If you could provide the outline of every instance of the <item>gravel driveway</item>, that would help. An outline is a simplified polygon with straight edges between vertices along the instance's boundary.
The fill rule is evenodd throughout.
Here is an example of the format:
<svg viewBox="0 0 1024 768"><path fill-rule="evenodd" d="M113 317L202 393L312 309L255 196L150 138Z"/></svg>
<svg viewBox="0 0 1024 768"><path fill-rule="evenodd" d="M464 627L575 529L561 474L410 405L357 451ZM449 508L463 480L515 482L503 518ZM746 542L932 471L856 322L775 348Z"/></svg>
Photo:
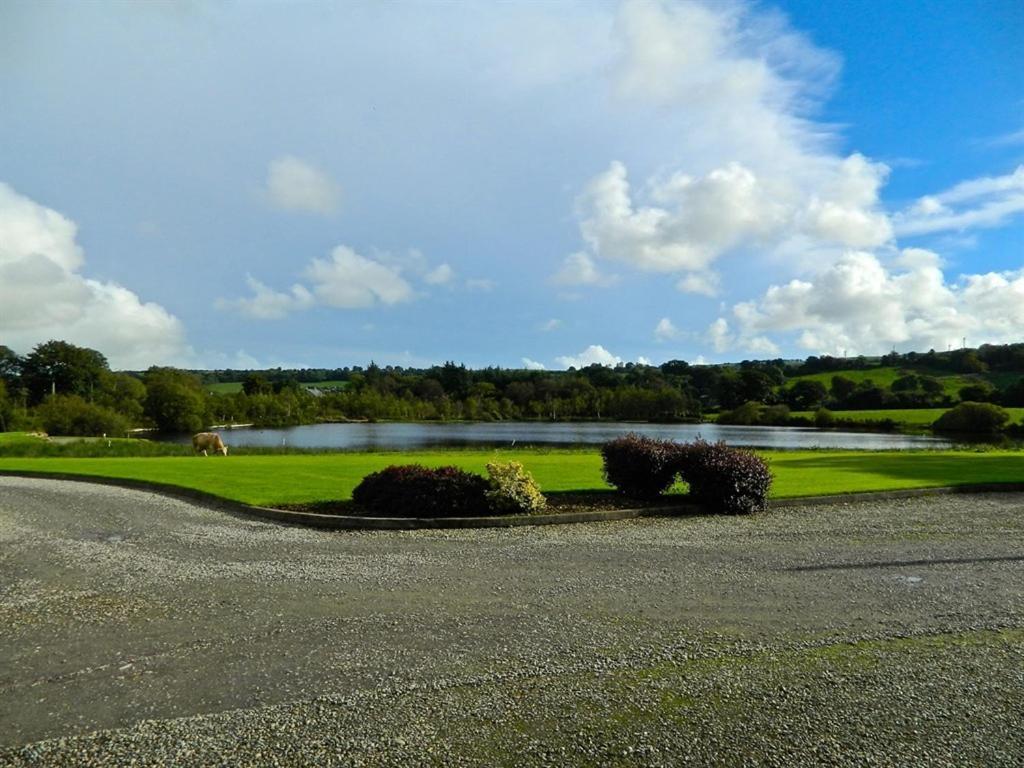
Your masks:
<svg viewBox="0 0 1024 768"><path fill-rule="evenodd" d="M780 509L752 518L699 517L472 531L326 532L245 520L154 494L71 482L0 478L0 765L330 765L660 765L705 764L1021 765L1024 757L1024 494L963 495Z"/></svg>

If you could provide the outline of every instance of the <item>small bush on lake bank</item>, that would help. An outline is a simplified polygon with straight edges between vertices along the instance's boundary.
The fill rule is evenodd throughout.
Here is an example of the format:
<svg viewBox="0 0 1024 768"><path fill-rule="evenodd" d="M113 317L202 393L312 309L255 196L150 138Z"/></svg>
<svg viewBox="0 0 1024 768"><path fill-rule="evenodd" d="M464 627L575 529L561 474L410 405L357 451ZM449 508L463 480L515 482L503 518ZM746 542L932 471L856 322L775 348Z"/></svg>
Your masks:
<svg viewBox="0 0 1024 768"><path fill-rule="evenodd" d="M1010 418L1009 414L1005 409L990 403L966 402L958 405L945 413L933 423L933 430L966 434L995 434L1002 430Z"/></svg>

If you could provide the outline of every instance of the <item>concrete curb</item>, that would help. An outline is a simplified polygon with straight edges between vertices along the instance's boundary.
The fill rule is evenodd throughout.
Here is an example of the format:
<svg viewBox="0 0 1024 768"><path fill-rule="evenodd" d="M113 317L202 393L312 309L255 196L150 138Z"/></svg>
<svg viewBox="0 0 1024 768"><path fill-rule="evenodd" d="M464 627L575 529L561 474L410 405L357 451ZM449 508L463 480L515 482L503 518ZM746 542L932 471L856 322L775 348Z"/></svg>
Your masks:
<svg viewBox="0 0 1024 768"><path fill-rule="evenodd" d="M667 517L701 514L702 506L690 503L668 506L600 511L530 515L446 518L398 518L327 515L248 505L205 492L173 485L141 480L52 472L37 472L0 469L0 476L61 480L114 486L157 493L174 498L200 503L206 507L244 518L257 518L284 524L329 529L360 530L394 530L490 528L614 521L648 517ZM916 498L959 493L1024 492L1024 483L983 483L918 489L826 495L772 500L768 503L771 509L839 503L864 502Z"/></svg>

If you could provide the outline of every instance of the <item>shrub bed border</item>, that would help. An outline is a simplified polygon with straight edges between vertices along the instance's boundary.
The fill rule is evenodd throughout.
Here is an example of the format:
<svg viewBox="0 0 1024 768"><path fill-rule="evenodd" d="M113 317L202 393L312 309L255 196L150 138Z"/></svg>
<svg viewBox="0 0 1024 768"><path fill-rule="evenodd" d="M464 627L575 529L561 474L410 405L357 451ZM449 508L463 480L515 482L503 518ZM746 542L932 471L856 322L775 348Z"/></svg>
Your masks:
<svg viewBox="0 0 1024 768"><path fill-rule="evenodd" d="M702 506L692 503L644 508L524 515L436 518L397 518L327 515L250 505L198 490L170 484L132 479L53 472L36 472L20 470L0 470L0 476L61 480L113 486L156 493L178 499L202 503L206 507L247 519L257 518L285 524L325 529L372 530L451 529L488 528L612 521L649 517L670 517L702 514ZM1024 483L981 483L885 491L874 491L775 499L769 500L769 509L827 504L914 498L962 493L1011 492L1024 492Z"/></svg>

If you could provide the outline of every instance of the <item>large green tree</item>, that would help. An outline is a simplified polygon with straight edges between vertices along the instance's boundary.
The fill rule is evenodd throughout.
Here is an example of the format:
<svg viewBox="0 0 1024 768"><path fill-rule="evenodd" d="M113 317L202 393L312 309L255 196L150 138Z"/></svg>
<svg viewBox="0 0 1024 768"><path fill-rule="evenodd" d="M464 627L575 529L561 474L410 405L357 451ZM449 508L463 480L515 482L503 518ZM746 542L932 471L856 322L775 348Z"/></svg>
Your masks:
<svg viewBox="0 0 1024 768"><path fill-rule="evenodd" d="M175 432L195 432L203 428L207 421L207 404L205 394L199 378L187 372L167 367L150 367L144 377L146 395L144 406L144 413L160 431Z"/></svg>
<svg viewBox="0 0 1024 768"><path fill-rule="evenodd" d="M104 375L110 371L105 356L96 350L76 346L64 341L52 340L38 345L25 358L22 364L21 380L28 393L29 403L34 405L42 401L45 396L50 394L77 395L92 401Z"/></svg>

